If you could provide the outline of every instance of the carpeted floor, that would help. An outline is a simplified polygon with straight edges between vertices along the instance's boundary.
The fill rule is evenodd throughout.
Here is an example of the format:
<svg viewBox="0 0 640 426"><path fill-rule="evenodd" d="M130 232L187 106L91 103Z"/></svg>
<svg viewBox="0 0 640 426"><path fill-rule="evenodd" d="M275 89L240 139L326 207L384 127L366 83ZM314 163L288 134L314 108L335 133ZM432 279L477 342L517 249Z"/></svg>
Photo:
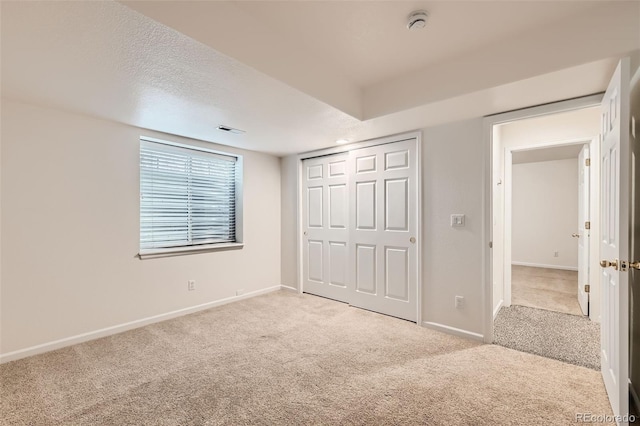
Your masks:
<svg viewBox="0 0 640 426"><path fill-rule="evenodd" d="M599 324L591 321L586 317L521 306L512 305L511 307L502 307L494 322L494 342L502 346L562 361L600 371L600 329Z"/></svg>
<svg viewBox="0 0 640 426"><path fill-rule="evenodd" d="M576 413L611 414L600 372L493 345L484 345L430 330L405 321L372 313L314 296L278 292L227 305L0 366L0 425L241 425L342 424L499 425L516 424L573 425Z"/></svg>
<svg viewBox="0 0 640 426"><path fill-rule="evenodd" d="M578 273L573 271L512 265L512 305L519 305L582 316L583 314L578 302Z"/></svg>

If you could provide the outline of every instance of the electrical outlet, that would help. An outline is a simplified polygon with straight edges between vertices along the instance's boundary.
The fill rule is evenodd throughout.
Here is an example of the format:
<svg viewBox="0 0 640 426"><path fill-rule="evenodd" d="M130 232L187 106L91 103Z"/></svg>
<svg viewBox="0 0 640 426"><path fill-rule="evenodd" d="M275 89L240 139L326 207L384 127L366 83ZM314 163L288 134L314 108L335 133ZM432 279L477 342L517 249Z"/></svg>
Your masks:
<svg viewBox="0 0 640 426"><path fill-rule="evenodd" d="M188 291L194 291L196 289L196 285L195 280L189 280L188 283Z"/></svg>
<svg viewBox="0 0 640 426"><path fill-rule="evenodd" d="M240 296L244 294L245 290L243 289L239 289L237 290L236 291L236 296Z"/></svg>
<svg viewBox="0 0 640 426"><path fill-rule="evenodd" d="M554 257L559 257L559 252L558 251L554 251Z"/></svg>
<svg viewBox="0 0 640 426"><path fill-rule="evenodd" d="M455 308L460 309L464 307L464 297L462 296L455 296Z"/></svg>

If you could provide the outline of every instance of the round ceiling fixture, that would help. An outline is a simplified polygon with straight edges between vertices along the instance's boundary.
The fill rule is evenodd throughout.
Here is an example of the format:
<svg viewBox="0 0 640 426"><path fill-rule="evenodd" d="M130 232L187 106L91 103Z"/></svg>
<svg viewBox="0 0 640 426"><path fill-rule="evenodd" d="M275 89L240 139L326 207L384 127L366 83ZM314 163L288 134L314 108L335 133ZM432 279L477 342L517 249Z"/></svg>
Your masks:
<svg viewBox="0 0 640 426"><path fill-rule="evenodd" d="M427 11L423 10L418 10L411 13L408 18L407 28L410 30L416 30L425 29L429 15Z"/></svg>

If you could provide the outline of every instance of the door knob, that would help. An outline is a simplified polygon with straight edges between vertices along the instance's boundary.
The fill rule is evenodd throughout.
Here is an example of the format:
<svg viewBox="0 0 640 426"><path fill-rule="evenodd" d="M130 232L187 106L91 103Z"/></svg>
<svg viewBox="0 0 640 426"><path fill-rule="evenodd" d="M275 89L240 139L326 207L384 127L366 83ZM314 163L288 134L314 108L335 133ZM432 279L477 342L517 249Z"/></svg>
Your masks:
<svg viewBox="0 0 640 426"><path fill-rule="evenodd" d="M576 238L580 238L580 234L576 233L574 233L573 232L572 237Z"/></svg>
<svg viewBox="0 0 640 426"><path fill-rule="evenodd" d="M629 263L629 267L633 269L640 270L640 261L634 261L636 262L631 262Z"/></svg>
<svg viewBox="0 0 640 426"><path fill-rule="evenodd" d="M618 270L618 259L613 260L615 261L601 260L600 262L600 266L603 268L612 267L616 270Z"/></svg>
<svg viewBox="0 0 640 426"><path fill-rule="evenodd" d="M416 242L416 238L415 237L411 237L410 240L411 243L415 243Z"/></svg>

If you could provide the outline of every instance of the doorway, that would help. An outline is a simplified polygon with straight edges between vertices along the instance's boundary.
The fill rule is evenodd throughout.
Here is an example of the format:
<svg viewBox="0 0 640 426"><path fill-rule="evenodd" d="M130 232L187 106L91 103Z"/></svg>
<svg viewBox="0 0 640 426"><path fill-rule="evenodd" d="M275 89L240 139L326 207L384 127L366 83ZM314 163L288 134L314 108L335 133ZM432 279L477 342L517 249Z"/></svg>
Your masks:
<svg viewBox="0 0 640 426"><path fill-rule="evenodd" d="M590 238L589 211L589 144L578 143L541 148L512 151L511 183L511 247L512 251L511 274L511 304L575 315L588 315L589 299L589 270L589 242Z"/></svg>
<svg viewBox="0 0 640 426"><path fill-rule="evenodd" d="M588 200L598 200L597 185L589 186L590 181L598 182L598 164L591 164L590 157L599 151L600 111L597 104L512 120L493 127L493 268L493 311L494 343L594 369L600 369L599 286L590 284L589 272L598 261L597 239L598 205Z"/></svg>
<svg viewBox="0 0 640 426"><path fill-rule="evenodd" d="M493 126L492 200L493 259L492 302L494 320L501 307L510 307L513 302L513 269L517 269L516 278L526 278L527 273L535 275L573 280L575 300L592 321L599 322L599 285L590 286L588 272L598 270L598 257L597 241L599 217L597 203L588 200L599 200L598 185L589 186L587 182L598 182L599 176L598 164L586 165L587 157L599 154L599 102L570 109L513 120ZM523 187L514 193L516 181ZM562 310L559 303L555 303L556 310ZM575 304L570 309L578 314ZM565 271L564 275L552 270ZM534 270L516 267L539 268Z"/></svg>

